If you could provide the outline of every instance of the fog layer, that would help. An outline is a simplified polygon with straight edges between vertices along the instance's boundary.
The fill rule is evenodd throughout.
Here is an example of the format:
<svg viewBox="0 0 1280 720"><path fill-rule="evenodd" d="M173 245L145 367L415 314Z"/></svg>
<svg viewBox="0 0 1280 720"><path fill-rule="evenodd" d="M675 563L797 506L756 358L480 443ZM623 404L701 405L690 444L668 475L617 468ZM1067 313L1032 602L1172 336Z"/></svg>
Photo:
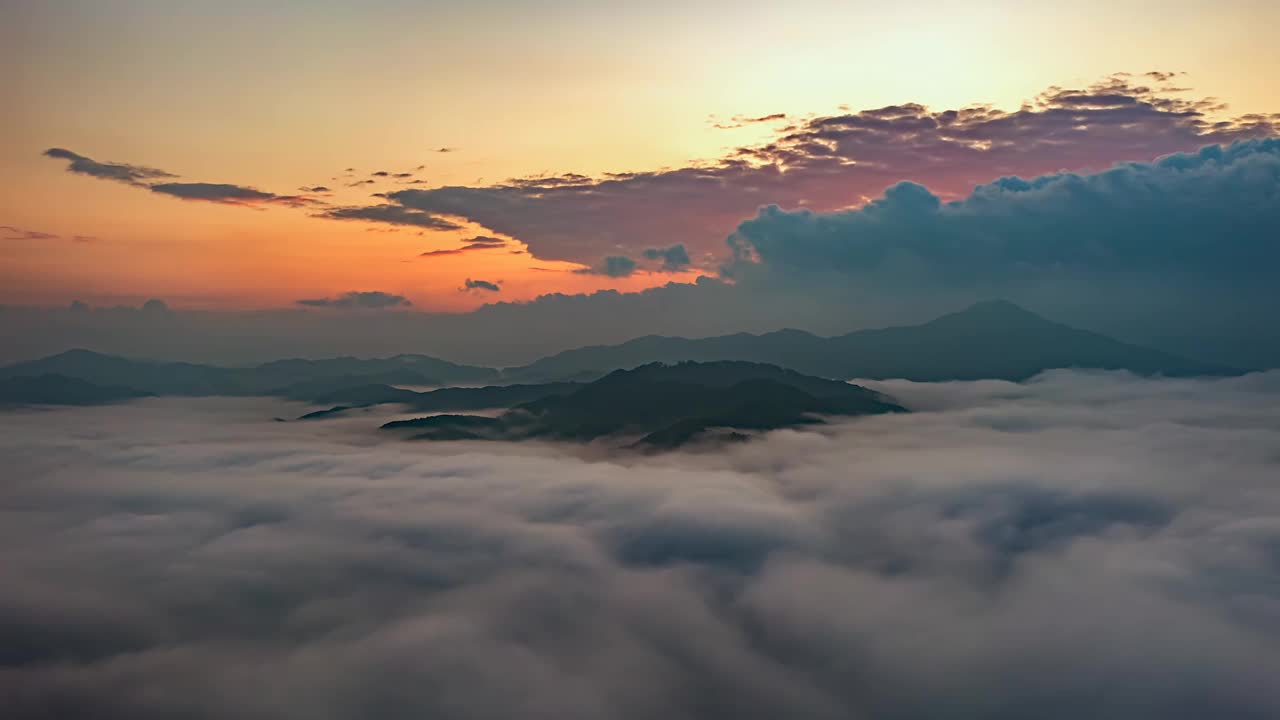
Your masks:
<svg viewBox="0 0 1280 720"><path fill-rule="evenodd" d="M549 445L409 443L381 438L371 415L314 423L271 423L304 409L261 400L148 400L125 406L0 413L0 715L9 718L765 718L1270 718L1280 711L1280 371L1223 380L1141 380L1122 374L1061 371L1023 383L869 383L917 411L766 435L748 444L652 457Z"/></svg>

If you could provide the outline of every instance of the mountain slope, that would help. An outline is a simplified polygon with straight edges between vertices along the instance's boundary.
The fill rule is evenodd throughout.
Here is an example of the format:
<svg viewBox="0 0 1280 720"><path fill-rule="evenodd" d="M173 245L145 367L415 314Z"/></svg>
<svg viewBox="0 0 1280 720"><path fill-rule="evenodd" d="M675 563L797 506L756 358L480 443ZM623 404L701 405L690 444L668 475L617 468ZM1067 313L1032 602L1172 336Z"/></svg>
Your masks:
<svg viewBox="0 0 1280 720"><path fill-rule="evenodd" d="M641 444L660 447L675 447L712 428L763 430L822 422L816 415L860 415L904 411L879 393L846 383L808 376L775 366L737 361L708 363L650 364L631 370L620 370L567 394L554 395L516 406L496 419L461 415L438 416L388 423L386 429L412 428L429 430L424 439L516 439L536 438L587 441L606 436L641 435Z"/></svg>
<svg viewBox="0 0 1280 720"><path fill-rule="evenodd" d="M988 301L920 325L858 331L828 339L793 329L760 335L740 334L700 339L648 336L613 346L596 346L567 351L506 372L505 377L522 380L599 377L613 368L629 368L652 362L709 361L736 359L777 365L813 375L835 378L904 378L921 381L988 379L1022 380L1048 369L1068 367L1128 370L1143 375L1161 374L1174 376L1235 374L1236 370L1183 358L1053 322L1006 301Z"/></svg>

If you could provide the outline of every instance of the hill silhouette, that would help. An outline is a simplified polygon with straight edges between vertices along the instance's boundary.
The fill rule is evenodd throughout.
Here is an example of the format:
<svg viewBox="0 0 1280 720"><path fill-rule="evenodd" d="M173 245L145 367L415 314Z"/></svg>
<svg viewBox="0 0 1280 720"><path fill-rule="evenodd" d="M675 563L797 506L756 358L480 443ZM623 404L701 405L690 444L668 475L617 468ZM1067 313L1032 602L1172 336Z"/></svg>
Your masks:
<svg viewBox="0 0 1280 720"><path fill-rule="evenodd" d="M1080 368L1127 370L1138 374L1180 376L1237 374L1235 369L1192 360L1115 340L1100 334L1053 322L1005 300L986 301L920 325L858 331L830 338L790 329L759 335L745 333L700 339L647 336L616 345L587 347L563 352L503 373L512 380L592 379L617 368L629 368L653 362L741 360L773 364L816 376L834 378L903 378L920 381L990 379L1023 380L1052 368Z"/></svg>
<svg viewBox="0 0 1280 720"><path fill-rule="evenodd" d="M649 364L630 370L619 370L567 394L554 395L515 406L497 418L462 415L442 415L388 423L383 428L423 430L414 437L422 439L543 439L589 441L608 436L639 436L639 446L666 448L679 446L712 429L767 430L822 422L821 415L851 416L905 411L883 395L856 385L809 376L772 365L735 361L705 363Z"/></svg>

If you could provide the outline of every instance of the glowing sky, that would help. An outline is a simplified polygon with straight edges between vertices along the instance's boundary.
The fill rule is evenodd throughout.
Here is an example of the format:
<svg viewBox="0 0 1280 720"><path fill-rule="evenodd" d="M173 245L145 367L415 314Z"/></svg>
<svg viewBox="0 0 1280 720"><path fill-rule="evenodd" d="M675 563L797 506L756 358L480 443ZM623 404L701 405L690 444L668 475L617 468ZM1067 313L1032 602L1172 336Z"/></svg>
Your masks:
<svg viewBox="0 0 1280 720"><path fill-rule="evenodd" d="M423 2L108 0L0 0L0 95L6 102L0 154L0 303L62 305L76 298L95 304L132 303L159 296L178 308L280 307L360 290L407 297L415 310L460 310L487 302L608 288L632 290L715 272L726 235L758 205L856 206L904 176L952 194L994 177L1140 160L1236 135L1202 124L1188 131L1178 113L1233 119L1233 133L1280 108L1279 4L1268 0L1013 2L570 2L566 0ZM1134 72L1117 93L1153 111L1117 120L1132 104L1078 104L1092 114L1066 142L1050 119L1076 101L1061 95L1027 123L1015 118L1001 124L1033 128L1034 138L1005 133L990 121L962 154L940 158L931 145L873 157L866 147L832 150L839 162L821 162L801 142L818 137L817 119L913 102L929 108L886 115L894 143L918 142L914 123L929 114L983 103L1011 113L1054 86L1085 89L1121 71ZM173 175L130 184L74 170L68 159L43 155L60 147L92 161L160 169ZM443 221L449 228L332 218L335 209L385 208ZM231 202L217 189L193 183L257 190L271 201ZM688 265L644 256L678 244L688 247ZM1170 97L1191 103L1212 94L1230 107L1160 105ZM603 272L610 255L638 262L636 272ZM558 177L528 190L511 178ZM606 179L606 173L648 173L666 168L672 173ZM1151 70L1186 73L1168 78L1141 75ZM474 237L495 239L456 253ZM786 137L784 157L768 145ZM370 197L405 190L426 191L387 198ZM715 171L689 180L698 166ZM737 148L769 148L753 156Z"/></svg>

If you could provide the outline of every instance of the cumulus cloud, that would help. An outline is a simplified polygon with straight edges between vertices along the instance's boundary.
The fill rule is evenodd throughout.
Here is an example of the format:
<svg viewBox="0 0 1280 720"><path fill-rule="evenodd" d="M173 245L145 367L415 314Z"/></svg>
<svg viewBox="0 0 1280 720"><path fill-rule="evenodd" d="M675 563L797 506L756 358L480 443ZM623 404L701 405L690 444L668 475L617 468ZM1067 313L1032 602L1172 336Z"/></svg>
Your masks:
<svg viewBox="0 0 1280 720"><path fill-rule="evenodd" d="M749 255L776 272L872 273L893 265L921 267L939 282L987 283L1035 274L1147 273L1226 289L1241 284L1270 285L1270 269L1280 262L1280 138L1208 146L1195 153L1171 155L1152 163L1124 163L1096 174L1059 173L1029 179L1006 177L976 188L966 199L945 203L925 186L901 182L861 209L834 213L783 210L775 205L764 207L755 218L742 223L728 240L739 256Z"/></svg>
<svg viewBox="0 0 1280 720"><path fill-rule="evenodd" d="M351 291L333 298L303 299L296 301L298 305L313 307L326 307L344 309L372 309L376 310L412 306L411 302L404 296L380 291Z"/></svg>
<svg viewBox="0 0 1280 720"><path fill-rule="evenodd" d="M881 384L921 411L836 424L814 431L779 431L745 445L643 458L539 445L416 444L381 440L369 415L317 424L269 422L300 408L255 400L150 400L123 407L0 414L0 451L8 459L5 494L13 511L0 526L0 623L6 639L0 681L8 718L66 717L453 718L891 718L1272 717L1280 711L1272 670L1280 661L1279 494L1275 486L1280 438L1280 378L1273 373L1219 381L1136 380L1123 375L1059 372L1023 383Z"/></svg>
<svg viewBox="0 0 1280 720"><path fill-rule="evenodd" d="M662 260L661 269L666 272L677 272L686 268L690 263L690 259L684 245L677 244L667 248L649 248L644 250L642 254L648 260Z"/></svg>
<svg viewBox="0 0 1280 720"><path fill-rule="evenodd" d="M580 274L596 274L611 277L626 277L632 275L637 268L637 262L627 256L606 256L598 266L584 268L574 271Z"/></svg>
<svg viewBox="0 0 1280 720"><path fill-rule="evenodd" d="M464 287L465 290L480 290L494 292L501 291L498 283L489 281L467 278Z"/></svg>
<svg viewBox="0 0 1280 720"><path fill-rule="evenodd" d="M146 185L145 181L176 176L165 171L144 166L122 163L100 162L63 148L49 148L42 153L47 157L69 161L67 168L68 172L87 175L101 179L112 180L137 185Z"/></svg>
<svg viewBox="0 0 1280 720"><path fill-rule="evenodd" d="M387 194L394 203L419 211L463 217L528 244L537 257L595 264L610 251L636 255L661 237L697 252L720 252L725 231L766 203L828 211L859 205L900 180L926 181L944 200L962 196L978 184L1002 174L1037 175L1063 170L1099 169L1123 160L1143 160L1208 145L1280 133L1280 116L1252 114L1231 118L1216 101L1184 98L1164 75L1136 77L1119 75L1088 87L1053 87L1014 111L982 105L943 110L907 104L812 118L781 129L770 142L737 148L723 158L679 168L591 177L573 173L514 179L496 185L405 189Z"/></svg>

